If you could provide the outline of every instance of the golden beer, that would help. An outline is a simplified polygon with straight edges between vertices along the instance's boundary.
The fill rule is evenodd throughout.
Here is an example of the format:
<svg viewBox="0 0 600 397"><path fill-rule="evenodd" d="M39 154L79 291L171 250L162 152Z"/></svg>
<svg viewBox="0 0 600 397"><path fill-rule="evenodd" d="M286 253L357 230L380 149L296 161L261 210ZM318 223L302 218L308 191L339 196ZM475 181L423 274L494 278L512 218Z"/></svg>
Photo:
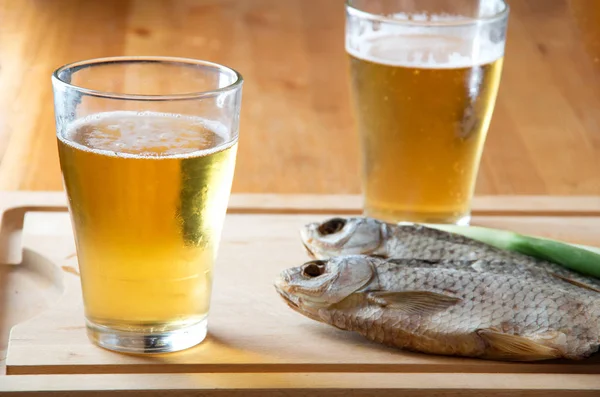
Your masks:
<svg viewBox="0 0 600 397"><path fill-rule="evenodd" d="M493 110L502 68L502 51L490 52L476 60L459 55L470 44L457 38L431 35L378 35L361 47L363 51L349 50L353 96L362 154L362 178L366 215L393 222L402 221L456 223L467 222L481 154Z"/></svg>
<svg viewBox="0 0 600 397"><path fill-rule="evenodd" d="M198 118L168 114L119 111L93 115L74 122L58 138L60 158L75 233L85 307L88 326L151 334L180 329L205 321L209 308L213 266L218 247L234 170L236 141L228 138L221 125Z"/></svg>

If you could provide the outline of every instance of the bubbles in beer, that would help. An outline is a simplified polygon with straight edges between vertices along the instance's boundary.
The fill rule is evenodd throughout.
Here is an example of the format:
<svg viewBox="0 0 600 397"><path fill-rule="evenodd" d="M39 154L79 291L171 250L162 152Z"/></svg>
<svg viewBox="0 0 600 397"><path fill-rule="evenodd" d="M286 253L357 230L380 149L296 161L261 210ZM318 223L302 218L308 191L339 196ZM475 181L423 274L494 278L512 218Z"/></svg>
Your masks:
<svg viewBox="0 0 600 397"><path fill-rule="evenodd" d="M92 115L78 120L71 124L59 138L69 144L84 150L89 150L103 154L127 157L186 157L193 153L197 156L199 151L209 153L221 149L228 140L227 134L223 132L227 129L220 123L196 117L183 116L179 114L169 114L149 112L116 111Z"/></svg>
<svg viewBox="0 0 600 397"><path fill-rule="evenodd" d="M464 21L464 17L448 15L405 14L398 13L391 16L394 20L419 22L430 21L439 22L439 25L405 24L381 24L376 21L371 23L363 22L361 29L351 29L346 36L346 50L354 57L373 62L393 66L428 68L461 68L490 63L502 57L504 50L503 40L497 41L492 38L498 36L494 27L477 24L470 24L458 25L451 29L447 28L447 23Z"/></svg>
<svg viewBox="0 0 600 397"><path fill-rule="evenodd" d="M458 15L396 14L375 21L350 11L346 37L346 48L348 52L354 105L362 155L362 178L366 214L391 222L406 221L441 223L463 222L467 220L482 149L490 122L501 74L505 33L505 23L486 23ZM486 17L491 17L501 10L491 9Z"/></svg>
<svg viewBox="0 0 600 397"><path fill-rule="evenodd" d="M212 272L228 202L236 156L236 131L229 132L223 124L196 117L152 112L136 112L120 111L96 114L76 120L59 134L58 148L65 186L68 194L73 224L76 232L79 264L83 277L82 284L87 321L96 326L154 335L159 330L167 332L203 323L209 309Z"/></svg>

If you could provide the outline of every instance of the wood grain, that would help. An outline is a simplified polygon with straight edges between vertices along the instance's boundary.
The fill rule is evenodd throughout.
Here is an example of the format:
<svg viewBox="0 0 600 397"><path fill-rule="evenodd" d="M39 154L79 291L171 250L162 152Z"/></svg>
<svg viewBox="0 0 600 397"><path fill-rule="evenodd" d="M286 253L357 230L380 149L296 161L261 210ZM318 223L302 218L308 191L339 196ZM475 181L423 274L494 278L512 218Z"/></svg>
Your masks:
<svg viewBox="0 0 600 397"><path fill-rule="evenodd" d="M0 190L62 190L55 140L50 75L56 67L75 60L114 55L166 55L192 57L223 63L239 70L245 77L240 144L233 192L342 194L359 192L357 149L349 97L347 68L343 42L343 0L102 0L0 0ZM505 65L499 96L481 166L477 194L521 194L600 195L600 29L600 6L596 0L512 0Z"/></svg>

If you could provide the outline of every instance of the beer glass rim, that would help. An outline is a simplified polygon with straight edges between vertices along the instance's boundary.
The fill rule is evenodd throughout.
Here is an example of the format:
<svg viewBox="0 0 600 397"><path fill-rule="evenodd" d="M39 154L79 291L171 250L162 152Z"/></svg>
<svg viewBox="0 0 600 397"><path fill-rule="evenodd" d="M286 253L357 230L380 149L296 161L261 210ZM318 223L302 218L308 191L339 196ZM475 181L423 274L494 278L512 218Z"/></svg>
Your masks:
<svg viewBox="0 0 600 397"><path fill-rule="evenodd" d="M361 18L390 24L418 26L453 27L469 26L482 23L482 22L491 23L504 19L508 16L510 7L505 0L498 0L503 4L503 9L495 14L479 17L465 17L462 19L452 21L406 20L397 19L383 15L374 14L363 10L354 5L356 0L345 0L345 4L347 12L352 15Z"/></svg>
<svg viewBox="0 0 600 397"><path fill-rule="evenodd" d="M112 57L95 58L77 61L65 64L57 68L52 75L52 80L56 83L90 96L114 99L144 101L166 101L189 100L207 98L213 97L229 91L233 91L241 87L243 83L243 78L241 74L234 69L220 64L208 61L183 57L155 56L116 56ZM158 63L187 66L193 65L198 66L202 66L217 70L221 73L225 73L234 76L234 80L226 86L209 90L169 94L133 94L98 90L84 87L80 85L76 85L61 79L60 74L65 71L71 69L75 72L83 68L112 64L127 64L130 63Z"/></svg>

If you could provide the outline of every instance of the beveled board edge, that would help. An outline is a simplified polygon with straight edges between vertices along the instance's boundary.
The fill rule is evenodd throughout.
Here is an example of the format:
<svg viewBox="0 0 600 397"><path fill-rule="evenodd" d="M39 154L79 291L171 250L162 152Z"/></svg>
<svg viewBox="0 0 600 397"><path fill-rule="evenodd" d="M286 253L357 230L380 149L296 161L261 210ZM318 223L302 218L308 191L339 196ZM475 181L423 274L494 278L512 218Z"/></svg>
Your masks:
<svg viewBox="0 0 600 397"><path fill-rule="evenodd" d="M472 205L472 215L491 215L586 216L600 216L600 196L502 196L475 196ZM229 212L242 213L328 213L360 214L362 210L362 195L323 195L301 194L238 194L231 194L229 205ZM0 191L0 213L12 208L32 207L43 207L66 211L66 196L64 192Z"/></svg>
<svg viewBox="0 0 600 397"><path fill-rule="evenodd" d="M299 397L304 396L376 396L380 397L399 396L487 396L491 397L526 396L544 396L557 393L562 396L598 396L600 389L600 377L593 375L508 374L381 374L377 373L343 374L298 373L294 374L229 373L225 374L186 374L154 375L148 374L126 375L49 375L11 376L0 378L0 393L8 395L27 395L34 390L37 395L59 395L78 396L109 393L113 395L125 394L129 396L218 396L222 397L257 396Z"/></svg>
<svg viewBox="0 0 600 397"><path fill-rule="evenodd" d="M322 195L300 194L287 195L275 194L232 194L229 202L228 213L245 214L301 214L360 215L362 211L362 197L358 195ZM587 216L600 216L600 196L475 196L472 205L472 216L558 216L562 217ZM32 211L67 211L67 201L65 192L59 191L50 192L38 191L0 191L0 264L16 264L21 263L20 234L23 224L24 213Z"/></svg>
<svg viewBox="0 0 600 397"><path fill-rule="evenodd" d="M569 362L567 367L564 362L551 363L547 362L537 363L533 362L517 363L494 361L488 361L485 365L460 363L460 369L453 372L449 364L424 364L408 363L404 364L390 363L366 363L358 367L353 363L342 364L332 363L323 363L316 366L314 363L234 363L230 364L216 363L205 364L175 363L169 363L164 365L150 364L69 364L65 365L51 364L30 365L21 363L17 364L9 364L7 368L7 375L66 375L83 373L92 375L107 374L170 374L193 373L238 373L285 374L317 372L322 374L331 373L379 373L408 374L412 373L425 374L437 373L450 374L464 373L473 374L491 373L502 374L530 374L593 375L599 376L600 370L595 356L581 363Z"/></svg>

